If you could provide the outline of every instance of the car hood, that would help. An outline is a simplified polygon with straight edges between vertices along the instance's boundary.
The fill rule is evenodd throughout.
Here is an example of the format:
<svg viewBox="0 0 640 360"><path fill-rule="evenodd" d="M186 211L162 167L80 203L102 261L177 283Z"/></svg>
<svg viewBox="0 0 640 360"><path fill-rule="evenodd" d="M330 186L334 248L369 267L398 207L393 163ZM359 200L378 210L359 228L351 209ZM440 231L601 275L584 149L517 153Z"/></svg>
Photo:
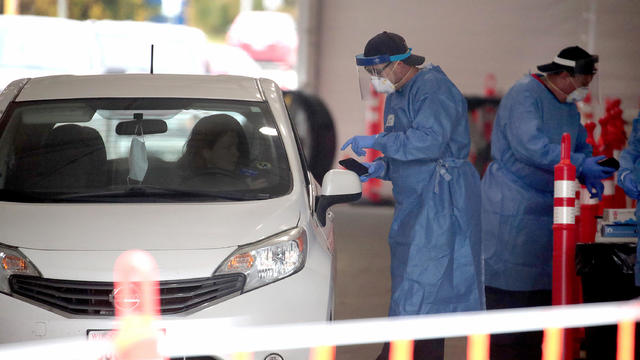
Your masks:
<svg viewBox="0 0 640 360"><path fill-rule="evenodd" d="M213 249L237 246L255 241L296 226L300 216L294 196L289 196L276 199L240 202L178 204L52 204L0 203L0 242L22 248L45 250L121 251L134 248L149 250L172 250Z"/></svg>

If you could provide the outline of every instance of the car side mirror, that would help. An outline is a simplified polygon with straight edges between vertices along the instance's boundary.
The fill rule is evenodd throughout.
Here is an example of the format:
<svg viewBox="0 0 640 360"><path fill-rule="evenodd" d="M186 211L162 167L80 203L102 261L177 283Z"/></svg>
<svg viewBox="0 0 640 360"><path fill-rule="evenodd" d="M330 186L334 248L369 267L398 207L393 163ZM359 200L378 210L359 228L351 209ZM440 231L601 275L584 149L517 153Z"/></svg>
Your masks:
<svg viewBox="0 0 640 360"><path fill-rule="evenodd" d="M322 226L326 226L326 214L328 209L333 205L340 203L351 202L360 199L362 192L362 186L359 178L353 171L338 169L332 169L327 172L323 178L321 192L321 194L316 204L316 213L319 221Z"/></svg>

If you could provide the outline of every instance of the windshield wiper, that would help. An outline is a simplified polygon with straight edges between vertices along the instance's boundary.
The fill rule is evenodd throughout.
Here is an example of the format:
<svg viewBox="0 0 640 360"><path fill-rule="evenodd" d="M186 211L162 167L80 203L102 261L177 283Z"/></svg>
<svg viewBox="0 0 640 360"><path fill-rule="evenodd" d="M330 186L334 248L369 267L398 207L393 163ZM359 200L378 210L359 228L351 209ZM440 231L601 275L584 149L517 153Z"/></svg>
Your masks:
<svg viewBox="0 0 640 360"><path fill-rule="evenodd" d="M213 191L199 190L168 188L149 185L133 185L123 189L119 190L85 193L64 194L53 197L54 200L83 200L113 198L127 198L146 197L149 195L173 195L186 196L191 198L214 199L218 199L234 201L259 200L268 199L270 194L257 193L248 193L224 191Z"/></svg>

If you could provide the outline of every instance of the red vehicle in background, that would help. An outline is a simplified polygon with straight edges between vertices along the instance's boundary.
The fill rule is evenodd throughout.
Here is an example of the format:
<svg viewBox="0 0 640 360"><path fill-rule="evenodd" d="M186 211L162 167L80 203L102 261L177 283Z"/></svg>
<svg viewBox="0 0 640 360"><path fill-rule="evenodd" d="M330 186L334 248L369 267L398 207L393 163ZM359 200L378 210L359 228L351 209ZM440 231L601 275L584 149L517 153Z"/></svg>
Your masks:
<svg viewBox="0 0 640 360"><path fill-rule="evenodd" d="M288 68L293 68L297 63L298 36L295 21L291 15L287 13L274 11L243 11L238 14L232 23L226 37L226 42L231 45L240 47L250 54L254 60L261 62L272 62L281 64Z"/></svg>

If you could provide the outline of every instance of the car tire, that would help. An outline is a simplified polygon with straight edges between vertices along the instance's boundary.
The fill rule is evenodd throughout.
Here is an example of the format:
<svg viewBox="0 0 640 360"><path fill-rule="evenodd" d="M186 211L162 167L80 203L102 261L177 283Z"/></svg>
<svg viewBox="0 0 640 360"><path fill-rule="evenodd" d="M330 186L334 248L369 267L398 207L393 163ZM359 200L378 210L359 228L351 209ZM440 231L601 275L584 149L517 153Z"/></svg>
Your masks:
<svg viewBox="0 0 640 360"><path fill-rule="evenodd" d="M284 94L289 113L298 133L300 140L310 170L317 182L321 183L325 173L331 169L333 165L336 149L336 138L334 122L328 110L323 101L316 96L298 91L286 91Z"/></svg>

